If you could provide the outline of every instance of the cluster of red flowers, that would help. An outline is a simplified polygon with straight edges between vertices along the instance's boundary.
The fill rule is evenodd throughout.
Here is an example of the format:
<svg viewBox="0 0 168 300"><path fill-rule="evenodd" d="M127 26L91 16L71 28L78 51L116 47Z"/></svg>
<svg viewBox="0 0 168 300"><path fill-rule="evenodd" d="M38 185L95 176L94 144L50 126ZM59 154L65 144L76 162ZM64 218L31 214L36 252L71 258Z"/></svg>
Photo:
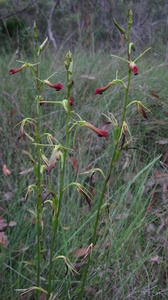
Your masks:
<svg viewBox="0 0 168 300"><path fill-rule="evenodd" d="M53 84L47 80L44 80L44 83L50 87L56 89L54 90L59 91L64 88L64 85L62 83L54 84ZM25 64L23 65L19 68L16 68L10 69L9 74L12 75L13 75L23 70L26 66Z"/></svg>
<svg viewBox="0 0 168 300"><path fill-rule="evenodd" d="M96 89L94 95L103 94L111 85L111 83L108 83L108 84L102 87ZM129 64L129 68L134 75L138 75L139 70L138 69L137 65L133 62L130 62Z"/></svg>
<svg viewBox="0 0 168 300"><path fill-rule="evenodd" d="M100 129L95 127L95 126L90 123L86 122L85 125L86 126L92 130L100 137L106 137L104 138L108 139L108 132L105 130ZM48 80L44 80L44 83L48 86L55 89L56 91L60 91L65 86L61 83L55 84L53 84L49 81ZM10 75L14 75L16 73L20 72L22 70L27 66L24 64L19 68L11 69L9 72ZM110 83L105 86L101 88L96 89L95 94L95 95L100 94L101 94L110 87ZM72 97L70 97L69 100L70 105L73 106L74 104L74 98ZM40 101L40 105L42 105L44 104L44 100L43 99Z"/></svg>
<svg viewBox="0 0 168 300"><path fill-rule="evenodd" d="M64 88L64 85L61 83L56 84L52 84L50 81L46 80L44 80L44 83L48 86L55 89L57 91L59 91ZM25 64L23 65L19 68L16 68L10 69L9 73L10 75L14 75L14 74L19 72L27 66ZM72 97L71 96L69 100L70 106L73 106L74 104L74 98ZM43 99L40 101L40 105L43 105L45 103Z"/></svg>

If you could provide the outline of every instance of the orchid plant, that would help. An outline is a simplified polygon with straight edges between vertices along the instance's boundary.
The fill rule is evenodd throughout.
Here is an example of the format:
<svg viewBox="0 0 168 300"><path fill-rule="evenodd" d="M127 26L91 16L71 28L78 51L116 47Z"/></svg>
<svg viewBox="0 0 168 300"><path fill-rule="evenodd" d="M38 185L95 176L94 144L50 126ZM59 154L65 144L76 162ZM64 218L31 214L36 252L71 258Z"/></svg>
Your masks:
<svg viewBox="0 0 168 300"><path fill-rule="evenodd" d="M36 280L36 286L21 291L25 293L36 291L36 299L39 300L41 292L46 294L46 299L52 299L52 287L53 269L54 249L62 205L64 198L64 191L68 188L75 188L85 199L90 207L91 206L92 196L86 188L78 182L71 182L65 187L65 180L66 165L70 148L70 136L75 132L75 136L79 127L86 127L98 136L108 139L108 131L96 127L88 121L82 119L73 109L75 102L72 96L73 80L72 81L73 61L72 54L70 51L66 54L64 63L66 71L67 82L66 85L66 95L62 101L48 100L43 98L43 91L45 87L53 88L58 93L65 87L62 83L53 83L48 80L53 76L43 80L40 77L40 57L48 42L47 38L39 47L38 43L37 30L36 23L34 23L34 29L35 51L36 60L33 64L21 61L22 65L18 68L14 68L9 71L10 75L30 69L34 82L34 86L36 93L35 102L36 100L36 118L26 118L20 122L20 131L19 136L25 135L35 150L33 158L30 153L34 168L34 183L28 186L26 196L26 200L33 190L36 196L36 204L35 209L37 237ZM108 117L110 122L113 126L114 137L113 146L113 151L107 175L100 169L89 170L89 173L99 171L103 175L104 181L98 202L95 221L93 225L93 229L91 241L87 255L87 263L82 275L81 286L77 289L78 299L83 299L88 270L92 260L91 253L97 242L97 230L101 213L101 209L105 196L105 192L114 167L119 159L121 153L127 142L127 137L129 130L126 120L126 116L127 110L131 105L136 104L139 113L145 118L147 118L147 108L138 100L129 101L129 92L132 73L137 76L139 71L137 64L138 59L150 49L145 50L140 56L133 60L131 59L132 53L136 49L130 39L130 32L132 24L132 11L129 9L127 18L128 26L127 32L114 20L115 25L119 31L124 37L127 47L127 59L116 57L128 64L128 75L127 82L121 79L116 78L104 86L96 89L94 94L95 96L103 94L107 90L115 85L122 85L124 92L124 100L121 118L118 122L112 114ZM41 111L44 105L61 105L65 113L65 143L63 144L48 132L41 132ZM52 234L49 254L48 283L45 289L41 286L41 282L42 244L42 223L44 211L44 206L49 203L52 211ZM43 179L47 176L52 176L51 170L55 168L59 159L60 161L60 180L57 191L52 190L50 194L50 199L46 199L42 204L42 189L47 182ZM63 256L59 256L55 259L63 259L67 267L70 271L75 269L67 257ZM52 150L49 159L45 154L44 147L50 147ZM47 136L47 143L44 141Z"/></svg>
<svg viewBox="0 0 168 300"><path fill-rule="evenodd" d="M137 104L138 111L146 120L147 116L146 112L147 108L138 100L136 100L129 102L129 94L131 79L132 74L138 75L139 69L136 63L150 48L146 50L136 58L137 59L132 60L132 51L135 51L135 47L133 43L130 38L131 29L133 21L133 15L132 10L128 10L127 17L127 22L128 26L127 31L122 27L118 23L114 18L113 20L114 24L124 38L127 48L127 59L114 55L110 55L128 64L128 70L127 83L125 83L123 79L116 78L104 86L96 89L95 96L103 94L107 90L115 85L121 85L124 90L124 97L122 113L120 122L117 121L115 117L111 113L111 119L108 117L113 126L114 137L113 146L113 152L110 163L109 169L106 175L100 196L98 200L98 204L96 217L95 222L93 226L93 230L91 242L94 248L97 241L97 229L101 213L101 210L107 186L115 166L120 157L122 150L127 144L126 137L130 133L129 128L126 121L126 116L128 107L134 104ZM88 272L92 257L90 252L88 255L88 260L82 276L81 285L78 299L81 300L83 299L84 291L85 286Z"/></svg>

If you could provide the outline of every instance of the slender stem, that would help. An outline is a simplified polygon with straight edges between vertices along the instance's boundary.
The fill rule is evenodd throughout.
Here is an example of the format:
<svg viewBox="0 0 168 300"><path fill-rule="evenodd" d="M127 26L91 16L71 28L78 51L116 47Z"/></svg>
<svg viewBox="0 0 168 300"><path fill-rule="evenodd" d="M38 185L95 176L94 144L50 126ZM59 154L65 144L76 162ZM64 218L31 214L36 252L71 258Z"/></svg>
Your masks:
<svg viewBox="0 0 168 300"><path fill-rule="evenodd" d="M98 201L98 205L96 218L95 222L91 242L92 240L93 245L95 245L96 241L96 236L98 223L99 221L102 204L104 197L107 185L112 173L113 168L115 164L119 158L121 153L121 148L119 148L119 144L123 126L125 120L127 108L129 90L130 86L131 78L131 71L128 67L128 80L127 87L125 91L125 95L123 109L122 114L120 127L117 141L115 145L113 153L110 164L109 170L104 182L102 190ZM81 300L83 299L83 295L87 276L88 271L91 261L91 252L88 256L87 264L84 271L82 278L82 282L79 297L78 299ZM128 57L128 62L130 59L129 48L130 32L128 32L128 41L127 45Z"/></svg>
<svg viewBox="0 0 168 300"><path fill-rule="evenodd" d="M52 263L54 247L57 229L58 227L59 216L61 207L63 193L63 189L65 172L66 161L69 143L69 123L71 115L70 103L68 102L68 108L66 122L66 139L64 152L63 157L63 163L61 176L60 181L59 192L58 207L57 212L53 217L53 233L50 251L49 266L49 272L48 285L48 289L47 300L49 299L51 293L51 289L52 269ZM70 84L70 79L67 71L67 99L68 101L70 97L71 84L70 86L69 82Z"/></svg>
<svg viewBox="0 0 168 300"><path fill-rule="evenodd" d="M42 214L41 193L41 171L40 173L41 165L41 155L40 134L40 100L39 102L40 96L40 84L37 78L39 77L39 60L38 49L37 34L37 30L36 25L35 23L34 30L35 47L37 64L35 67L35 85L36 89L37 109L37 121L35 135L35 141L37 144L37 163L35 166L36 183L37 189L36 209L37 219L37 287L40 287L40 273L41 253L41 222ZM40 290L37 290L37 300L41 299L40 298Z"/></svg>

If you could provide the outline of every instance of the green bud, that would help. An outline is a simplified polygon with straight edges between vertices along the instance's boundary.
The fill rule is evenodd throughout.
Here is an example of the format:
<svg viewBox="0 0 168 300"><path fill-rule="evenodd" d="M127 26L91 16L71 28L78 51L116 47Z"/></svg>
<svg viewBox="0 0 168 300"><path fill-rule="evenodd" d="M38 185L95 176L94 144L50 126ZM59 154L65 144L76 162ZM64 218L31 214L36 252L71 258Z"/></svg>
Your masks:
<svg viewBox="0 0 168 300"><path fill-rule="evenodd" d="M38 51L38 55L40 55L40 54L44 49L46 46L48 42L48 37L46 37L46 38L40 46Z"/></svg>
<svg viewBox="0 0 168 300"><path fill-rule="evenodd" d="M65 57L65 61L64 62L66 70L71 74L72 74L73 61L72 56L72 54L69 50Z"/></svg>
<svg viewBox="0 0 168 300"><path fill-rule="evenodd" d="M62 104L66 112L68 112L68 100L66 99L65 98L62 102Z"/></svg>
<svg viewBox="0 0 168 300"><path fill-rule="evenodd" d="M33 25L34 31L34 38L36 42L37 40L37 27L35 19L34 22L34 27Z"/></svg>
<svg viewBox="0 0 168 300"><path fill-rule="evenodd" d="M129 9L127 15L128 28L130 29L132 25L133 21L133 13L131 9Z"/></svg>
<svg viewBox="0 0 168 300"><path fill-rule="evenodd" d="M129 45L129 54L131 54L131 50L135 51L135 48L134 43L131 42Z"/></svg>

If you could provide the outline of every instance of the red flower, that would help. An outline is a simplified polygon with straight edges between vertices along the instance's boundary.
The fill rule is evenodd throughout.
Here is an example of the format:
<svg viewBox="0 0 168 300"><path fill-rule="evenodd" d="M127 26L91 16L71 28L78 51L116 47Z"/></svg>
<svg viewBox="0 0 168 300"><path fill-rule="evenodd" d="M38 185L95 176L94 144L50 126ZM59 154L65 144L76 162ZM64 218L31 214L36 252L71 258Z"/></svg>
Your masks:
<svg viewBox="0 0 168 300"><path fill-rule="evenodd" d="M105 91L111 86L111 82L110 81L107 85L100 88L97 88L94 94L94 95L101 94Z"/></svg>
<svg viewBox="0 0 168 300"><path fill-rule="evenodd" d="M94 94L94 95L101 94L105 91L104 87L100 88L97 88Z"/></svg>
<svg viewBox="0 0 168 300"><path fill-rule="evenodd" d="M73 106L74 104L74 98L72 97L71 96L69 100L70 106Z"/></svg>
<svg viewBox="0 0 168 300"><path fill-rule="evenodd" d="M60 91L64 86L62 83L54 84L53 84L47 80L44 80L44 83L48 85L50 87L56 89L56 91Z"/></svg>
<svg viewBox="0 0 168 300"><path fill-rule="evenodd" d="M10 69L9 73L10 75L14 75L15 73L19 72L27 66L25 64L23 65L19 68Z"/></svg>
<svg viewBox="0 0 168 300"><path fill-rule="evenodd" d="M89 128L95 132L99 137L106 137L104 138L108 139L108 132L105 130L100 129L95 127L95 126L88 122L85 122L84 125L85 126Z"/></svg>
<svg viewBox="0 0 168 300"><path fill-rule="evenodd" d="M133 62L132 61L129 65L129 67L132 73L134 73L134 75L138 75L139 70L138 69L137 65Z"/></svg>

